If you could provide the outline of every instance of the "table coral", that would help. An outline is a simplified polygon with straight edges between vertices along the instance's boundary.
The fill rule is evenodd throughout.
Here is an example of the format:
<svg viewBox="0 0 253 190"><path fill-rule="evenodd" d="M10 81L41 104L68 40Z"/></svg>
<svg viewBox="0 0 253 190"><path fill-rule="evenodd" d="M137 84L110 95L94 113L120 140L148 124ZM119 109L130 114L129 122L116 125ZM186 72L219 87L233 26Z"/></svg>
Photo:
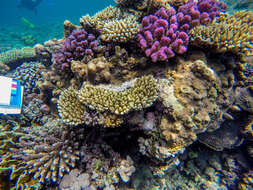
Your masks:
<svg viewBox="0 0 253 190"><path fill-rule="evenodd" d="M222 15L211 23L205 26L199 26L194 28L190 31L191 43L198 46L203 47L209 47L213 49L217 52L233 52L241 57L245 55L248 56L253 55L253 13L249 11L241 11L235 13L231 15L227 13Z"/></svg>
<svg viewBox="0 0 253 190"><path fill-rule="evenodd" d="M156 81L150 74L149 76L145 76L135 80L127 83L123 83L121 87L105 86L98 86L98 87L86 84L84 86L80 91L78 96L81 102L91 108L101 112L106 111L120 115L122 115L134 110L139 110L143 109L152 105L157 98L157 86Z"/></svg>
<svg viewBox="0 0 253 190"><path fill-rule="evenodd" d="M78 91L72 88L69 88L69 89L62 91L61 94L57 103L58 112L60 116L65 123L73 125L77 125L83 123L83 119L86 109L84 105L80 103L80 102L78 99Z"/></svg>

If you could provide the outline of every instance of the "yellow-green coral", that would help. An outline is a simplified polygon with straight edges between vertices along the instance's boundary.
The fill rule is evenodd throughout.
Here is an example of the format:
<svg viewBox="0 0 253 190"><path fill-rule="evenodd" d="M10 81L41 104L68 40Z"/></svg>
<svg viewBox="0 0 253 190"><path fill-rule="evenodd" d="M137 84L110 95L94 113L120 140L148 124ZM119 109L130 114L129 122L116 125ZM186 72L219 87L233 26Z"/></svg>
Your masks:
<svg viewBox="0 0 253 190"><path fill-rule="evenodd" d="M84 123L84 116L86 109L84 105L80 103L80 102L78 99L78 91L72 88L70 88L65 90L61 93L61 94L57 103L57 106L59 114L62 120L67 124L77 125L80 124Z"/></svg>
<svg viewBox="0 0 253 190"><path fill-rule="evenodd" d="M139 30L140 26L140 25L137 20L137 17L131 15L127 17L119 20L115 20L110 22L105 23L101 37L102 40L104 41L111 42L109 41L116 42L126 42L130 40L135 38Z"/></svg>
<svg viewBox="0 0 253 190"><path fill-rule="evenodd" d="M105 9L97 13L93 16L87 15L83 16L80 20L80 24L85 28L88 27L92 28L96 30L101 34L100 38L105 41L110 42L110 41L117 42L125 42L130 40L136 37L136 35L138 32L140 25L137 20L138 18L135 16L131 14L124 11L123 9L116 7L115 7L110 6Z"/></svg>
<svg viewBox="0 0 253 190"><path fill-rule="evenodd" d="M156 79L154 79L151 75L147 75L135 80L130 86L126 83L119 87L102 86L84 85L84 87L80 89L78 96L81 102L91 108L101 112L106 111L120 115L125 114L133 110L140 110L147 107L151 106L158 96Z"/></svg>
<svg viewBox="0 0 253 190"><path fill-rule="evenodd" d="M230 15L227 13L222 15L207 25L201 25L192 29L190 32L190 35L192 44L199 46L208 46L215 49L219 52L225 52L229 51L241 56L245 55L248 56L253 55L253 13L249 11L241 11L234 14L235 15Z"/></svg>
<svg viewBox="0 0 253 190"><path fill-rule="evenodd" d="M0 74L2 72L5 72L9 70L9 67L11 67L11 64L23 59L27 59L34 58L36 55L34 48L29 47L25 47L21 49L15 49L4 52L0 54L0 68L4 68L4 71L0 70Z"/></svg>
<svg viewBox="0 0 253 190"><path fill-rule="evenodd" d="M70 168L74 167L77 159L79 159L77 148L79 147L74 140L76 134L81 134L82 132L75 133L78 128L72 129L67 128L64 126L56 128L51 132L48 131L51 126L42 126L22 127L15 122L8 120L7 122L3 122L0 129L0 156L1 154L0 165L1 169L10 171L10 179L16 182L12 189L39 189L47 181L56 181L63 176L63 173L70 171Z"/></svg>
<svg viewBox="0 0 253 190"><path fill-rule="evenodd" d="M80 23L84 28L87 26L93 28L94 28L99 31L104 29L103 28L104 24L109 21L125 18L128 14L124 12L123 11L122 9L115 7L110 6L100 11L93 16L87 15L86 15L81 18L80 19Z"/></svg>

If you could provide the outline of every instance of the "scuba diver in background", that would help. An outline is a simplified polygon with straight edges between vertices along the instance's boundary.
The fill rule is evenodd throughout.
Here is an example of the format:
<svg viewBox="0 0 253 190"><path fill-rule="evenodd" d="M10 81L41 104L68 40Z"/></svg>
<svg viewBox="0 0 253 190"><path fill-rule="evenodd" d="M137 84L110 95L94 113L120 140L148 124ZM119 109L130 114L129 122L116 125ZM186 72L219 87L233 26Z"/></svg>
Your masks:
<svg viewBox="0 0 253 190"><path fill-rule="evenodd" d="M36 7L43 1L41 0L18 0L18 8L25 8L29 10L31 10L35 12L35 14L37 14L37 10Z"/></svg>

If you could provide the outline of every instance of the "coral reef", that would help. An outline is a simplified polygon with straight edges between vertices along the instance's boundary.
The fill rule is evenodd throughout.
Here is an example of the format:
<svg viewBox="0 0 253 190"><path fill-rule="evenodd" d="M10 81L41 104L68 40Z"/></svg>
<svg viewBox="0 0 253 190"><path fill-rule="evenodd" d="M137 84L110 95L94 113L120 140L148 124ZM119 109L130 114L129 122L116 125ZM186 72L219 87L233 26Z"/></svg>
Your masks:
<svg viewBox="0 0 253 190"><path fill-rule="evenodd" d="M83 123L83 118L86 110L84 105L80 103L79 99L78 98L78 91L71 88L68 89L63 91L60 96L58 101L57 104L58 111L60 116L64 122L69 124L76 125Z"/></svg>
<svg viewBox="0 0 253 190"><path fill-rule="evenodd" d="M252 187L253 134L252 121L253 116L252 57L252 13L248 11L237 12L232 15L224 13L225 5L220 0L116 0L116 7L110 6L92 16L87 15L80 18L80 25L75 25L68 21L64 22L64 35L60 40L53 39L30 48L33 56L23 58L21 54L15 54L15 50L0 54L1 72L7 76L19 79L25 87L22 112L19 116L0 116L0 189L46 189L50 190L57 189L113 190L120 189L128 190L157 189L194 189L198 190L209 189L243 189ZM207 28L213 26L212 34L217 35L217 31L224 32L225 37L211 39L203 42L195 40L192 33L201 27ZM224 41L224 46L215 46L216 40ZM241 46L230 46L235 43L234 39L241 41ZM192 46L196 41L201 48ZM210 49L215 51L204 51L200 48ZM233 31L233 37L229 36L229 31Z"/></svg>
<svg viewBox="0 0 253 190"><path fill-rule="evenodd" d="M112 7L110 6L105 9L97 13L93 16L92 17L88 15L84 16L80 19L80 23L83 27L84 28L91 28L97 32L100 33L100 38L102 41L109 42L127 42L136 38L140 25L138 21L138 17L132 14L126 12L122 9L116 7Z"/></svg>
<svg viewBox="0 0 253 190"><path fill-rule="evenodd" d="M252 31L253 25L253 13L249 11L239 11L241 12L236 12L232 15L228 14L223 14L211 23L205 26L200 26L193 28L190 32L191 43L198 46L205 47L209 47L217 52L232 52L240 57L244 56L248 56L252 55L253 51Z"/></svg>
<svg viewBox="0 0 253 190"><path fill-rule="evenodd" d="M187 51L187 47L189 39L187 34L183 31L177 31L178 23L176 17L176 11L172 8L167 11L163 8L155 13L155 16L151 15L143 18L142 22L142 26L140 34L138 34L138 40L143 51L145 51L146 56L151 58L153 62L164 61L170 58L175 56L175 53L183 54Z"/></svg>
<svg viewBox="0 0 253 190"><path fill-rule="evenodd" d="M42 64L38 62L31 62L27 63L25 62L20 66L16 68L14 73L10 76L21 81L21 83L24 87L24 95L26 95L39 92L38 85L39 79L40 81L42 77L41 72L44 71L45 71L46 67Z"/></svg>
<svg viewBox="0 0 253 190"><path fill-rule="evenodd" d="M68 129L59 122L55 122L49 125L39 126L23 127L19 126L15 121L2 121L1 126L1 161L0 163L1 169L10 170L10 179L16 181L15 188L18 189L35 187L39 188L47 181L51 181L55 182L62 177L65 172L69 172L72 167L74 167L76 162L79 158L78 143L81 139L82 129ZM52 125L54 128L52 131Z"/></svg>
<svg viewBox="0 0 253 190"><path fill-rule="evenodd" d="M212 20L221 13L217 9L223 10L225 8L222 3L220 3L217 1L202 0L197 2L191 0L185 4L179 7L177 11L173 8L167 10L164 8L159 9L154 15L150 15L143 18L142 23L142 27L138 36L138 40L140 45L142 49L145 53L147 57L151 57L153 62L169 60L168 59L175 56L175 53L182 54L186 52L189 40L188 32L192 28L201 24L206 24L212 21Z"/></svg>
<svg viewBox="0 0 253 190"><path fill-rule="evenodd" d="M108 111L115 114L122 115L134 110L140 110L145 108L151 106L158 96L157 91L157 86L156 81L150 74L149 76L145 76L123 84L119 87L115 86L98 86L98 87L86 84L80 89L78 96L81 102L86 105L90 108L101 112Z"/></svg>
<svg viewBox="0 0 253 190"><path fill-rule="evenodd" d="M112 22L108 22L104 24L102 34L100 37L101 40L108 42L127 42L136 38L138 32L140 27L140 25L137 20L137 18L133 15L131 15L127 17L119 20L116 20Z"/></svg>
<svg viewBox="0 0 253 190"><path fill-rule="evenodd" d="M234 99L230 95L231 91L230 90L233 85L231 78L234 75L229 71L222 71L222 76L226 72L227 78L219 78L215 72L207 65L203 61L199 60L193 62L181 61L177 62L177 66L174 71L169 71L167 75L167 79L160 79L159 90L159 97L158 99L166 109L161 116L160 124L154 129L147 133L155 138L140 138L139 141L142 153L158 160L168 160L175 156L178 153L183 151L185 147L197 140L197 134L207 130L212 131L220 127L218 123L223 121L223 115L226 115L221 108L222 104L224 111ZM228 80L230 84L229 86L221 85L223 80ZM159 136L159 140L155 140Z"/></svg>
<svg viewBox="0 0 253 190"><path fill-rule="evenodd" d="M24 60L30 60L36 57L35 49L30 47L25 47L21 49L15 49L4 52L0 54L0 73L5 73L11 69L9 68L13 68L17 63L18 62L20 62Z"/></svg>
<svg viewBox="0 0 253 190"><path fill-rule="evenodd" d="M97 50L98 43L93 34L89 34L83 29L79 29L81 30L74 30L71 34L71 35L66 38L64 42L64 45L60 51L60 52L55 55L54 58L56 64L55 66L59 71L60 72L70 69L72 60L87 60L91 59L94 55L96 50Z"/></svg>

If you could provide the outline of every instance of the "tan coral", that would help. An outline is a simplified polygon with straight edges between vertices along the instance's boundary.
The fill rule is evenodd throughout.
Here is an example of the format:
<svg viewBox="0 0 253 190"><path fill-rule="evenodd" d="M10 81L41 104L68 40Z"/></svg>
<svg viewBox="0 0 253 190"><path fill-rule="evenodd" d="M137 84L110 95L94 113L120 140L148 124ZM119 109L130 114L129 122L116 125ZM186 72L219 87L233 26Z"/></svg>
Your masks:
<svg viewBox="0 0 253 190"><path fill-rule="evenodd" d="M214 49L219 52L225 52L229 51L234 53L240 56L240 57L253 55L253 13L250 11L241 11L233 14L235 15L230 15L227 13L222 15L211 22L211 24L198 26L194 28L190 31L191 43L195 45L203 47L207 46Z"/></svg>
<svg viewBox="0 0 253 190"><path fill-rule="evenodd" d="M101 40L108 42L126 42L131 40L135 38L138 32L140 27L140 23L137 21L137 17L131 15L127 17L119 20L115 20L110 22L105 23L103 29L101 37L100 35Z"/></svg>
<svg viewBox="0 0 253 190"><path fill-rule="evenodd" d="M156 80L150 75L146 76L134 80L127 83L123 83L120 87L112 86L94 86L86 84L80 90L78 96L81 102L91 108L96 110L100 112L108 111L115 114L122 115L134 110L139 110L143 109L152 105L157 98L157 87Z"/></svg>
<svg viewBox="0 0 253 190"><path fill-rule="evenodd" d="M3 73L7 71L14 65L11 64L15 64L17 62L28 59L32 59L35 58L36 54L35 49L31 47L25 47L21 49L15 49L4 52L0 54L0 69L1 67L0 73Z"/></svg>
<svg viewBox="0 0 253 190"><path fill-rule="evenodd" d="M73 125L76 125L84 123L84 116L86 109L84 105L80 103L80 102L78 99L78 91L72 88L68 88L62 92L57 103L57 106L59 114L61 118L65 123Z"/></svg>
<svg viewBox="0 0 253 190"><path fill-rule="evenodd" d="M95 14L94 16L86 15L81 18L80 19L80 23L84 29L88 27L94 29L101 34L100 37L103 41L110 42L126 42L130 40L135 38L138 32L140 25L137 20L138 20L138 17L132 14L128 13L122 9L121 8L109 6L103 10Z"/></svg>
<svg viewBox="0 0 253 190"><path fill-rule="evenodd" d="M109 21L118 20L116 19L121 19L127 16L129 14L125 13L122 9L116 7L108 6L108 7L97 13L94 16L86 15L81 18L80 19L80 24L85 28L87 27L94 28L99 31L103 29L104 24Z"/></svg>
<svg viewBox="0 0 253 190"><path fill-rule="evenodd" d="M10 171L10 179L15 181L15 189L21 189L25 186L29 189L33 187L39 189L40 189L43 183L50 181L55 182L62 177L65 172L69 172L71 168L75 166L76 162L79 158L78 143L79 142L74 140L80 140L80 137L76 136L81 134L83 129L77 128L68 128L55 120L52 124L46 124L42 126L21 127L16 123L9 120L1 127L1 155L0 168ZM52 131L52 125L54 128Z"/></svg>

